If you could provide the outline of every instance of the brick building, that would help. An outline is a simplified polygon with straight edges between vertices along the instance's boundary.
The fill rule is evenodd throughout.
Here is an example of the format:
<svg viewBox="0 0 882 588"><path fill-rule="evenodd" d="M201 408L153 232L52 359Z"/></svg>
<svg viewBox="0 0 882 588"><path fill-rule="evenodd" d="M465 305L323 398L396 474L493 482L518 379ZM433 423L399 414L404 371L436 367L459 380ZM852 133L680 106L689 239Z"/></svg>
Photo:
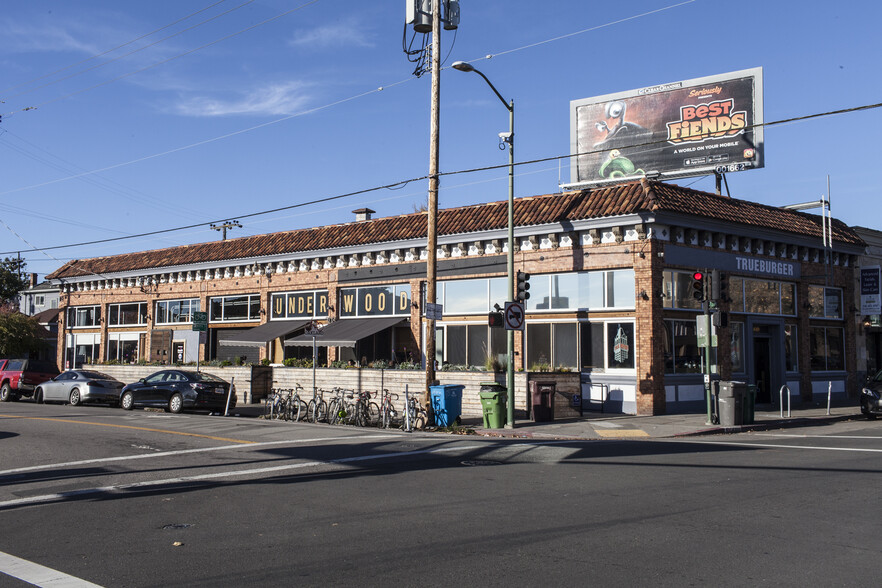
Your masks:
<svg viewBox="0 0 882 588"><path fill-rule="evenodd" d="M834 393L846 394L856 385L854 283L855 264L866 245L854 231L834 220L832 248L823 247L820 217L647 180L589 190L515 199L515 268L532 274L525 332L516 333L516 370L562 369L580 373L584 400L608 394L607 410L646 414L704 409L704 390L695 320L701 306L690 293L693 270L714 268L728 275L728 295L721 305L729 324L717 331L718 349L713 361L723 379L745 380L758 386L758 403L771 403L785 384L797 399L809 401L832 382ZM238 357L253 362L266 358L275 363L302 352L303 332L313 320L326 324L322 361L387 362L424 361L425 324L423 319L427 223L425 212L373 219L364 209L356 222L70 262L47 277L62 289L58 361L63 365L112 360L127 363L143 359L170 363ZM437 360L444 364L486 366L505 358L505 332L487 327L487 313L506 300L506 201L442 210L438 218L438 302L444 306L444 319L436 324ZM208 332L202 341L192 327L193 312L208 312Z"/></svg>

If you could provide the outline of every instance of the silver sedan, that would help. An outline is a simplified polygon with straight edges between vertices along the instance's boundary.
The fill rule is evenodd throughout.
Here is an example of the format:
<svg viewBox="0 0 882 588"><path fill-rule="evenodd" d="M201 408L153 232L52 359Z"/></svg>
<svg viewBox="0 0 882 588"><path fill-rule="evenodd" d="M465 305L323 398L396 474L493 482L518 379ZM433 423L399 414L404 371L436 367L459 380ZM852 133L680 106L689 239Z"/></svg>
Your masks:
<svg viewBox="0 0 882 588"><path fill-rule="evenodd" d="M97 371L89 370L67 370L54 378L39 385L35 390L34 397L37 403L48 402L64 402L75 406L80 404L96 402L103 403L118 404L123 383L110 376Z"/></svg>

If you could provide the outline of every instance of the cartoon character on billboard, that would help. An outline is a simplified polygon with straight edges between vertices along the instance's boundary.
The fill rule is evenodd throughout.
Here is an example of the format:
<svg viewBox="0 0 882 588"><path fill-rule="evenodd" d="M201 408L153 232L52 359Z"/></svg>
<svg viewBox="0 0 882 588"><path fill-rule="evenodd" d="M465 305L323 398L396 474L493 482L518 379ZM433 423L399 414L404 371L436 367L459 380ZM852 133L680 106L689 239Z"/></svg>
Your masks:
<svg viewBox="0 0 882 588"><path fill-rule="evenodd" d="M634 122L625 121L626 105L625 101L614 101L607 104L605 108L605 119L595 123L595 127L598 131L606 133L606 138L594 145L595 148L602 149L621 148L649 141L652 136L652 131Z"/></svg>
<svg viewBox="0 0 882 588"><path fill-rule="evenodd" d="M622 154L621 149L652 141L652 131L634 122L625 120L627 106L624 101L618 100L607 103L604 110L605 118L595 123L595 127L599 132L607 134L603 140L594 144L594 148L600 150L612 150L597 172L601 177L612 178L644 174L643 170L638 168L633 162Z"/></svg>
<svg viewBox="0 0 882 588"><path fill-rule="evenodd" d="M642 169L637 169L633 162L626 157L624 157L618 149L613 149L600 167L599 172L600 176L606 178L617 178L636 175L646 175Z"/></svg>

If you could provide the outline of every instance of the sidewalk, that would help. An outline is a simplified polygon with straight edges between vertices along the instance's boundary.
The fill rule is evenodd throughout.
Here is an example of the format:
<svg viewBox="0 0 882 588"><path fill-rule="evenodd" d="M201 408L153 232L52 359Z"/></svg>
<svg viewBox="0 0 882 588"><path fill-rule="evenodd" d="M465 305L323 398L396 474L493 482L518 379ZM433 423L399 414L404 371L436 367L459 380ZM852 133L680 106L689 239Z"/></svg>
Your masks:
<svg viewBox="0 0 882 588"><path fill-rule="evenodd" d="M828 416L825 408L804 408L794 409L789 418L777 411L759 410L755 412L755 424L730 427L707 424L706 414L682 414L651 416L641 416L592 412L578 418L535 423L528 420L517 420L514 429L485 429L481 418L462 418L462 425L473 430L475 434L489 437L543 439L634 439L665 438L732 433L825 425L843 421L864 419L858 406L847 406L832 407ZM231 411L231 416L255 418L263 414L263 404L240 405Z"/></svg>
<svg viewBox="0 0 882 588"><path fill-rule="evenodd" d="M832 407L828 416L826 408L810 408L793 410L789 419L785 410L783 419L780 412L756 411L754 424L726 427L707 423L706 414L682 414L651 416L591 413L579 418L537 423L517 420L513 429L484 429L482 419L464 419L462 424L473 427L478 435L512 438L556 439L637 439L678 437L759 431L798 427L818 426L843 421L865 419L857 406Z"/></svg>

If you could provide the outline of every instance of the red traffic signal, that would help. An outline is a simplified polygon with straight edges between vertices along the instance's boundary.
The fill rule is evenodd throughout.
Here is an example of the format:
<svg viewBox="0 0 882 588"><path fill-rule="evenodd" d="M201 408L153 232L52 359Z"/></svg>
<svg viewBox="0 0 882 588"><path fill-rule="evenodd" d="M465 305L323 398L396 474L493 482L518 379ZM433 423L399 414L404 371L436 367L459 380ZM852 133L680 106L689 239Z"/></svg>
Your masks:
<svg viewBox="0 0 882 588"><path fill-rule="evenodd" d="M696 270L692 275L692 294L695 299L702 302L706 299L705 284L705 273Z"/></svg>

